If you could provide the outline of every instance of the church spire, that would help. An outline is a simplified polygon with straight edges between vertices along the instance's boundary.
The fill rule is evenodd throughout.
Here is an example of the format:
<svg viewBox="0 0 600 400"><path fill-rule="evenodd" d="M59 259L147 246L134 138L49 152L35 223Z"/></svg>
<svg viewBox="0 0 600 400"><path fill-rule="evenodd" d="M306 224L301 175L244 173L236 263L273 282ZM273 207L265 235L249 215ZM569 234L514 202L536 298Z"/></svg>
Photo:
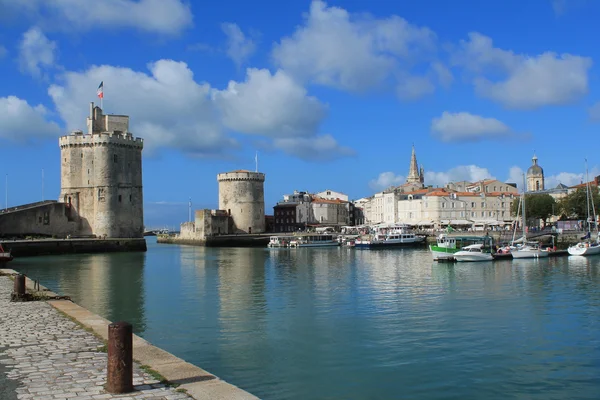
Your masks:
<svg viewBox="0 0 600 400"><path fill-rule="evenodd" d="M406 181L408 183L420 183L421 181L420 175L417 162L414 144L413 144L412 148L412 152L409 172Z"/></svg>

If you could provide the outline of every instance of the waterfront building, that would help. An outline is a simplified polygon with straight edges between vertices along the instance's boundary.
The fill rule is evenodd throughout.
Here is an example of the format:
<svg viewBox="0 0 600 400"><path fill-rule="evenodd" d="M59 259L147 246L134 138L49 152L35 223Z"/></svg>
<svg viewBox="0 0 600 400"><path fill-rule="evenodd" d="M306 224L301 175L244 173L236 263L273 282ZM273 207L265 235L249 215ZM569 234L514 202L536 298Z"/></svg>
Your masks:
<svg viewBox="0 0 600 400"><path fill-rule="evenodd" d="M545 190L544 183L544 173L542 168L538 164L538 159L535 153L532 159L532 164L527 171L526 179L527 183L527 192L536 192Z"/></svg>
<svg viewBox="0 0 600 400"><path fill-rule="evenodd" d="M90 103L90 114L87 118L87 135L80 131L75 131L70 134L59 138L61 153L61 189L59 200L66 204L67 219L77 221L78 235L94 235L100 237L130 238L143 237L143 229L142 150L144 141L140 138L134 138L129 129L129 117L124 115L104 115L101 108Z"/></svg>
<svg viewBox="0 0 600 400"><path fill-rule="evenodd" d="M238 170L230 172L217 174L217 179L219 183L219 209L213 210L208 209L196 210L194 221L183 222L180 226L179 240L203 241L210 237L231 234L253 234L265 232L264 191L265 173Z"/></svg>
<svg viewBox="0 0 600 400"><path fill-rule="evenodd" d="M292 232L305 229L310 226L316 225L339 226L350 225L354 211L354 205L348 201L347 195L334 191L329 190L316 194L311 194L307 192L294 191L294 194L283 195L283 201L279 202L274 207L274 228L275 232Z"/></svg>
<svg viewBox="0 0 600 400"><path fill-rule="evenodd" d="M218 174L217 179L219 183L219 210L227 210L227 214L231 216L232 227L231 231L234 233L263 233L265 229L264 194L264 188L265 174L257 172L252 172L245 170L238 170L230 172Z"/></svg>

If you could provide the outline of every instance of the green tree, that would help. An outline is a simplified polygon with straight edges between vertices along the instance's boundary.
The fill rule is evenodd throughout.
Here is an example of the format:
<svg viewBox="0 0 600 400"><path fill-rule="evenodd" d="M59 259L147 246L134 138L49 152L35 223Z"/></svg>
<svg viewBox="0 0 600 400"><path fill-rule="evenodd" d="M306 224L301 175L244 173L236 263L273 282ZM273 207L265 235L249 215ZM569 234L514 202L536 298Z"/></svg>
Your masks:
<svg viewBox="0 0 600 400"><path fill-rule="evenodd" d="M585 187L583 188L579 188L574 192L563 198L559 203L559 208L562 214L571 218L575 218L583 220L587 220L588 214L588 210L587 191ZM590 189L591 190L593 203L597 212L597 208L600 204L600 195L596 186L591 186ZM592 204L590 200L590 207L589 214L593 217Z"/></svg>
<svg viewBox="0 0 600 400"><path fill-rule="evenodd" d="M526 215L528 220L533 219L541 219L545 228L547 220L552 215L555 210L555 206L556 203L553 197L548 194L527 194L525 199L526 209ZM511 209L513 216L517 216L517 212L522 213L522 207L520 210L521 205L519 199L516 199L513 203ZM557 206L556 210L558 210Z"/></svg>

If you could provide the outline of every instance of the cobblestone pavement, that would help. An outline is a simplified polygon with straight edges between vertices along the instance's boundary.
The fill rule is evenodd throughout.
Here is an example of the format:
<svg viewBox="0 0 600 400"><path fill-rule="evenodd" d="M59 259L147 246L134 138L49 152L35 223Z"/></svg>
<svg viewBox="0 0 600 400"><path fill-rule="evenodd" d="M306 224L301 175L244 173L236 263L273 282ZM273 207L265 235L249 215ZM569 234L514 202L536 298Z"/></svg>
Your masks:
<svg viewBox="0 0 600 400"><path fill-rule="evenodd" d="M116 398L123 399L190 399L187 395L164 385L140 369L138 365L134 365L134 392L122 395L110 395L104 389L106 378L107 354L98 350L104 345L101 341L46 303L41 301L29 302L9 302L14 282L5 276L0 276L0 398L5 399L37 399L41 400L78 399L83 400Z"/></svg>

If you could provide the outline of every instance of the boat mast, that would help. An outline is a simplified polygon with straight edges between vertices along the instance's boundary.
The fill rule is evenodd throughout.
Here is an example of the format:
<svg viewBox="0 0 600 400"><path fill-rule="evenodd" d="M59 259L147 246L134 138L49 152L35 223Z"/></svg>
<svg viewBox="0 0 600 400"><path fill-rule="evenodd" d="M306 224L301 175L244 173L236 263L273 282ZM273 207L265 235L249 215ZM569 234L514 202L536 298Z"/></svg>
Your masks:
<svg viewBox="0 0 600 400"><path fill-rule="evenodd" d="M588 211L588 232L590 232L590 241L591 239L591 230L589 226L590 221L589 210L589 205L591 201L592 210L592 214L595 227L597 236L596 240L598 241L599 237L598 231L598 227L596 214L595 207L593 199L593 196L589 182L589 175L587 163L587 159L585 160L586 164L586 185L587 189Z"/></svg>
<svg viewBox="0 0 600 400"><path fill-rule="evenodd" d="M526 239L526 216L525 197L526 189L525 174L523 174L523 190L522 211L522 224L523 242L525 245Z"/></svg>
<svg viewBox="0 0 600 400"><path fill-rule="evenodd" d="M516 221L518 221L520 213L521 207L521 198L519 195L519 201L517 209L517 214L515 220ZM517 226L516 222L513 230L513 234L512 243L514 245L516 234Z"/></svg>

